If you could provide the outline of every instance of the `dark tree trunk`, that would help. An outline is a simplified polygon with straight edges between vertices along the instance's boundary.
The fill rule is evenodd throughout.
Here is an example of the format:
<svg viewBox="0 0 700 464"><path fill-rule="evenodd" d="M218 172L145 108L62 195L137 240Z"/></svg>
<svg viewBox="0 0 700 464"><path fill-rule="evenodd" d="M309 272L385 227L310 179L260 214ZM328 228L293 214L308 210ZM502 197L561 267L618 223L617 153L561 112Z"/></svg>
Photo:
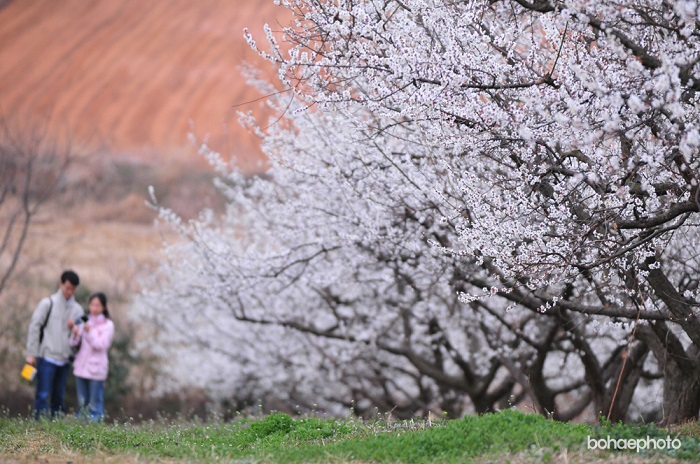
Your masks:
<svg viewBox="0 0 700 464"><path fill-rule="evenodd" d="M643 365L649 351L648 345L639 342L632 347L627 355L627 362L621 364L616 373L618 375L612 377L608 392L609 404L612 404L608 408L609 420L613 422L626 421L633 395L642 373ZM624 364L624 369L620 376L620 371Z"/></svg>
<svg viewBox="0 0 700 464"><path fill-rule="evenodd" d="M642 325L638 328L637 337L642 340L648 345L658 362L664 378L663 409L663 425L675 424L697 419L700 412L700 351L693 343L685 350L681 343L665 323L661 322L655 322L648 325Z"/></svg>
<svg viewBox="0 0 700 464"><path fill-rule="evenodd" d="M664 425L681 423L697 419L700 408L700 381L698 378L697 371L689 372L681 370L675 362L671 361L666 363L663 367L664 371L663 420Z"/></svg>

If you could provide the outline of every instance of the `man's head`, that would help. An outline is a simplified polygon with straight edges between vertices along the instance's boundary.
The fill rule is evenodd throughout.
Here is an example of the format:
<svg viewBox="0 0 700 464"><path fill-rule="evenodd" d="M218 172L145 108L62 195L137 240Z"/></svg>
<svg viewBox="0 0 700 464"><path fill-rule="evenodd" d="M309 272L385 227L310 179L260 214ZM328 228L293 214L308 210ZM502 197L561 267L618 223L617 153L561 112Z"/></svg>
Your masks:
<svg viewBox="0 0 700 464"><path fill-rule="evenodd" d="M79 277L73 270L67 270L62 273L61 278L61 282L60 287L63 294L67 301L69 299L75 294L76 289L80 282Z"/></svg>

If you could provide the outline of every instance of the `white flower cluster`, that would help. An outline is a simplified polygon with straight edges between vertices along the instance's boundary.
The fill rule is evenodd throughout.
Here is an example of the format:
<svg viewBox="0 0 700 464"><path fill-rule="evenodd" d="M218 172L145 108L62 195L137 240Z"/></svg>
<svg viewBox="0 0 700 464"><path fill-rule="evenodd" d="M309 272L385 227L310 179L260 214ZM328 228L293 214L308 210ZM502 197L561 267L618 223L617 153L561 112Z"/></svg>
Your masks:
<svg viewBox="0 0 700 464"><path fill-rule="evenodd" d="M565 416L566 394L609 391L590 400L599 411L611 398L623 359L633 358L638 373L649 367L644 344L654 332L640 327L638 341L630 336L641 321L665 321L686 340L684 348L700 345L700 331L696 315L700 261L698 246L700 111L700 36L694 28L699 18L697 1L678 2L673 10L654 0L623 3L603 0L557 2L413 0L366 1L279 0L298 15L294 25L284 30L288 52L267 28L271 49L260 53L279 67L279 75L295 96L270 97L268 103L286 118L264 130L245 118L263 138L272 167L265 176L248 178L221 168L220 188L230 203L224 218L203 220L185 227L187 267L180 258L163 271L172 282L190 282L187 295L178 294L168 308L202 307L214 325L197 334L214 349L223 350L229 341L206 330L227 334L246 348L231 354L239 378L253 379L263 392L284 391L290 400L321 395L331 404L414 405L418 408L493 408L503 397L531 395L544 410ZM658 359L668 338L649 344ZM259 47L250 34L245 34L252 48ZM167 211L162 217L182 227Z"/></svg>

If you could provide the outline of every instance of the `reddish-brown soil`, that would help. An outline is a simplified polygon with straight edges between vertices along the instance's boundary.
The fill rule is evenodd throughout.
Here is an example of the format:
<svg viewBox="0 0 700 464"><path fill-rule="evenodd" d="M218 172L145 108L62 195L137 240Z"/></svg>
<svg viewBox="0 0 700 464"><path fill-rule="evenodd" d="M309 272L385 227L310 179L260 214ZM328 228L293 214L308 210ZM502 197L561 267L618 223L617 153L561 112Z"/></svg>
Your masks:
<svg viewBox="0 0 700 464"><path fill-rule="evenodd" d="M261 157L254 138L238 125L236 111L254 107L242 104L261 96L247 85L238 68L246 60L270 69L248 46L243 37L244 26L262 39L264 22L277 29L283 11L270 0L0 0L0 114L11 118L44 122L49 117L51 129L58 137L69 133L73 143L99 149L115 156L145 159L192 156L195 151L187 137L193 123L198 137L209 134L214 148L243 160L243 169L254 171Z"/></svg>
<svg viewBox="0 0 700 464"><path fill-rule="evenodd" d="M145 206L148 185L154 185L160 201L191 218L201 207L220 205L210 187L209 170L188 138L192 123L198 139L210 135L210 145L226 156L235 155L244 171L259 171L263 158L255 138L238 125L236 111L257 111L261 105L244 103L262 96L246 83L239 67L247 60L274 76L275 70L250 49L242 36L245 26L262 42L265 22L277 30L290 19L270 0L0 0L0 123L7 121L20 128L41 125L43 137L69 143L80 154L71 169L73 202L69 208L46 207L36 219L23 250L22 275L53 280L64 267L76 268L84 277L87 285L125 296L136 286L136 276L143 266L158 260L157 250L164 237L151 223L156 214Z"/></svg>

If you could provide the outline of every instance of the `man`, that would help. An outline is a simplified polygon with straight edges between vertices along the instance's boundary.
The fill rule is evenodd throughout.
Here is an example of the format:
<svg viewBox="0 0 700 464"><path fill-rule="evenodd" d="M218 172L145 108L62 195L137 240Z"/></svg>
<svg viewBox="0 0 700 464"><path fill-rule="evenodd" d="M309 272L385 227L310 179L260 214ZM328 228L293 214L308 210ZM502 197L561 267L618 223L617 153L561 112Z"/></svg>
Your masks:
<svg viewBox="0 0 700 464"><path fill-rule="evenodd" d="M35 419L48 415L50 398L50 414L52 419L60 412L65 412L64 398L66 383L69 374L71 349L69 342L69 335L75 323L84 313L84 309L74 300L74 295L79 283L79 277L75 272L68 270L61 275L59 290L54 294L41 300L34 312L29 326L27 344L27 355L26 362L37 367L36 377L37 381L34 408Z"/></svg>

